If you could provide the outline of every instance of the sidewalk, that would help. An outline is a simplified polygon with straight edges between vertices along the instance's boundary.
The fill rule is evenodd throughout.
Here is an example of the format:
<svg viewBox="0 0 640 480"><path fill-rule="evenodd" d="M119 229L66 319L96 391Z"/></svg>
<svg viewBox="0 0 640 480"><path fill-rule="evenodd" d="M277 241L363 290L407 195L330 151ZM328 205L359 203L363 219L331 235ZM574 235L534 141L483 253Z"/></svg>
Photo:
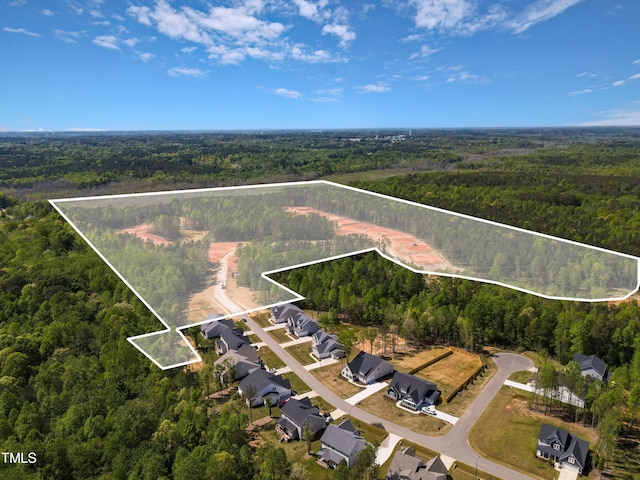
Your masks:
<svg viewBox="0 0 640 480"><path fill-rule="evenodd" d="M345 400L348 404L354 405L381 390L385 389L389 384L385 382L378 382L371 385L369 385L360 392L350 397Z"/></svg>

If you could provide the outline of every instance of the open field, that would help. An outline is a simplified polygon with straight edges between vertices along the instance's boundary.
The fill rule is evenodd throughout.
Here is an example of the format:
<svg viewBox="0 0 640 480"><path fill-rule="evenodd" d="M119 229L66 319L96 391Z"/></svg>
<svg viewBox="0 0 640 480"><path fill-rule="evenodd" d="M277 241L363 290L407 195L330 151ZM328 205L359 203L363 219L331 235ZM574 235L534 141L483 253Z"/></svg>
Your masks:
<svg viewBox="0 0 640 480"><path fill-rule="evenodd" d="M276 329L278 330L273 330L268 332L268 334L272 336L279 343L283 343L292 341L293 339L286 334L284 329Z"/></svg>
<svg viewBox="0 0 640 480"><path fill-rule="evenodd" d="M274 353L272 351L269 347L263 346L257 352L259 356L268 368L277 368L275 369L281 368L285 366L284 362Z"/></svg>
<svg viewBox="0 0 640 480"><path fill-rule="evenodd" d="M309 342L308 344L294 345L284 349L295 358L300 364L305 365L309 365L316 362L310 355L311 348L311 344Z"/></svg>
<svg viewBox="0 0 640 480"><path fill-rule="evenodd" d="M327 387L342 398L348 398L360 392L362 388L355 386L342 377L340 377L340 372L343 367L343 362L338 363L313 370L310 372Z"/></svg>
<svg viewBox="0 0 640 480"><path fill-rule="evenodd" d="M497 371L494 361L489 358L487 361L487 368L470 384L453 398L450 402L440 404L437 408L443 412L456 416L461 416L469 405L474 401L477 396L482 390L486 384Z"/></svg>
<svg viewBox="0 0 640 480"><path fill-rule="evenodd" d="M431 347L433 348L421 350L411 354L399 354L393 355L391 361L394 365L395 369L400 372L406 373L445 353L449 349L444 347Z"/></svg>
<svg viewBox="0 0 640 480"><path fill-rule="evenodd" d="M513 468L536 478L545 479L556 479L557 472L546 462L535 457L537 438L542 423L546 423L563 428L590 442L591 448L595 442L595 433L592 429L584 427L580 424L569 423L528 410L528 395L524 394L518 390L503 386L499 392L471 430L469 437L469 442L474 449L485 457Z"/></svg>
<svg viewBox="0 0 640 480"><path fill-rule="evenodd" d="M406 411L397 407L394 401L385 399L386 390L383 390L357 403L359 407L375 415L405 427L416 432L432 436L442 435L448 432L452 426L448 423L429 415L415 414Z"/></svg>
<svg viewBox="0 0 640 480"><path fill-rule="evenodd" d="M454 349L453 354L422 370L418 371L415 375L424 378L437 384L442 393L442 398L446 398L449 393L454 390L468 379L482 364L481 358L477 355Z"/></svg>

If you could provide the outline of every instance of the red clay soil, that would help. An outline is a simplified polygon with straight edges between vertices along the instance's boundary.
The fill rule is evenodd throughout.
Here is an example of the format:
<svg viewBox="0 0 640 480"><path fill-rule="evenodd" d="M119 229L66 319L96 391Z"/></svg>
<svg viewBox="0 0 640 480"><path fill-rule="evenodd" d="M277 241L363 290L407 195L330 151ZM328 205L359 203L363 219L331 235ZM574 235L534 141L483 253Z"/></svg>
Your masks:
<svg viewBox="0 0 640 480"><path fill-rule="evenodd" d="M165 246L172 245L173 242L161 236L153 234L149 232L152 226L147 224L142 224L135 226L117 230L116 232L120 234L132 234L139 238L143 240L148 240L152 241L156 245L161 245Z"/></svg>
<svg viewBox="0 0 640 480"><path fill-rule="evenodd" d="M388 252L393 256L409 262L425 270L456 270L444 257L423 241L407 233L390 229L316 210L310 207L287 207L288 212L306 215L314 213L336 223L336 234L341 235L359 234L367 236L377 243L384 239L390 242Z"/></svg>

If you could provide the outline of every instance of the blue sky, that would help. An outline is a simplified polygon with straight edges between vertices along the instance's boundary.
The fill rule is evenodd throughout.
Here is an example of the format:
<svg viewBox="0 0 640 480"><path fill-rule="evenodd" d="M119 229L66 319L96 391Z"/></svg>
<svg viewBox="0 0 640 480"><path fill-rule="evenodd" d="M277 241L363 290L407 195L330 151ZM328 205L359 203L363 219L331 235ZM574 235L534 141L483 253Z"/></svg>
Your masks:
<svg viewBox="0 0 640 480"><path fill-rule="evenodd" d="M640 125L640 3L636 0L392 0L374 1L307 0L232 0L228 1L170 0L6 0L0 3L0 60L4 68L0 80L0 131L31 130L85 130L298 129L609 125Z"/></svg>

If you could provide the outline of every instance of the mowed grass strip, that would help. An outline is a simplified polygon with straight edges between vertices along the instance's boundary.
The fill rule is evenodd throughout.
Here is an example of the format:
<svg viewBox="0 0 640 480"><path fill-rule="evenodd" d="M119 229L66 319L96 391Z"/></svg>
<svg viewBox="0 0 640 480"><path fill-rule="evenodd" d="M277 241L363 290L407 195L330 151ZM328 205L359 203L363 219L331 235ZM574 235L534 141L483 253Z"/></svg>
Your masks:
<svg viewBox="0 0 640 480"><path fill-rule="evenodd" d="M334 422L334 424L338 425L347 419L351 421L352 425L358 430L360 430L360 435L367 441L373 444L380 444L388 436L388 432L383 429L370 424L368 424L348 415L347 415Z"/></svg>
<svg viewBox="0 0 640 480"><path fill-rule="evenodd" d="M451 425L448 423L429 415L415 414L406 411L396 406L395 401L385 399L386 390L374 394L359 402L358 406L368 412L407 428L415 432L433 436L442 435L446 433L451 429Z"/></svg>
<svg viewBox="0 0 640 480"><path fill-rule="evenodd" d="M282 329L278 329L267 332L279 343L285 343L294 340L285 333L285 329L284 328Z"/></svg>
<svg viewBox="0 0 640 480"><path fill-rule="evenodd" d="M258 355L262 360L265 364L267 368L273 368L277 369L281 368L285 366L285 364L269 347L263 346L257 352Z"/></svg>
<svg viewBox="0 0 640 480"><path fill-rule="evenodd" d="M339 362L339 363L315 369L310 372L328 388L338 395L343 399L348 398L362 391L362 388L356 386L348 382L348 381L339 375L343 367L343 362Z"/></svg>
<svg viewBox="0 0 640 480"><path fill-rule="evenodd" d="M508 379L512 381L525 384L529 382L532 378L533 377L533 373L525 370L526 371L522 371L514 372L514 373L510 375Z"/></svg>
<svg viewBox="0 0 640 480"><path fill-rule="evenodd" d="M433 347L433 348L422 350L418 352L410 354L397 354L393 356L391 361L397 371L405 373L409 372L414 369L443 354L450 349L442 347Z"/></svg>
<svg viewBox="0 0 640 480"><path fill-rule="evenodd" d="M311 348L311 343L302 343L304 344L294 345L284 349L289 353L302 365L309 365L316 362L310 354Z"/></svg>
<svg viewBox="0 0 640 480"><path fill-rule="evenodd" d="M305 383L301 380L299 376L292 372L281 375L285 379L289 379L292 389L295 390L296 394L300 394L305 393L311 391L310 387Z"/></svg>
<svg viewBox="0 0 640 480"><path fill-rule="evenodd" d="M543 420L529 413L527 406L528 396L514 389L503 386L491 403L480 417L471 430L469 437L469 442L473 449L485 457L536 478L552 480L556 478L557 473L551 465L535 456L538 436ZM544 421L551 424L555 424L559 421L545 416Z"/></svg>
<svg viewBox="0 0 640 480"><path fill-rule="evenodd" d="M268 320L269 314L265 313L259 313L261 314L256 314L251 316L252 319L260 326L264 328L266 327L273 326L273 324Z"/></svg>

